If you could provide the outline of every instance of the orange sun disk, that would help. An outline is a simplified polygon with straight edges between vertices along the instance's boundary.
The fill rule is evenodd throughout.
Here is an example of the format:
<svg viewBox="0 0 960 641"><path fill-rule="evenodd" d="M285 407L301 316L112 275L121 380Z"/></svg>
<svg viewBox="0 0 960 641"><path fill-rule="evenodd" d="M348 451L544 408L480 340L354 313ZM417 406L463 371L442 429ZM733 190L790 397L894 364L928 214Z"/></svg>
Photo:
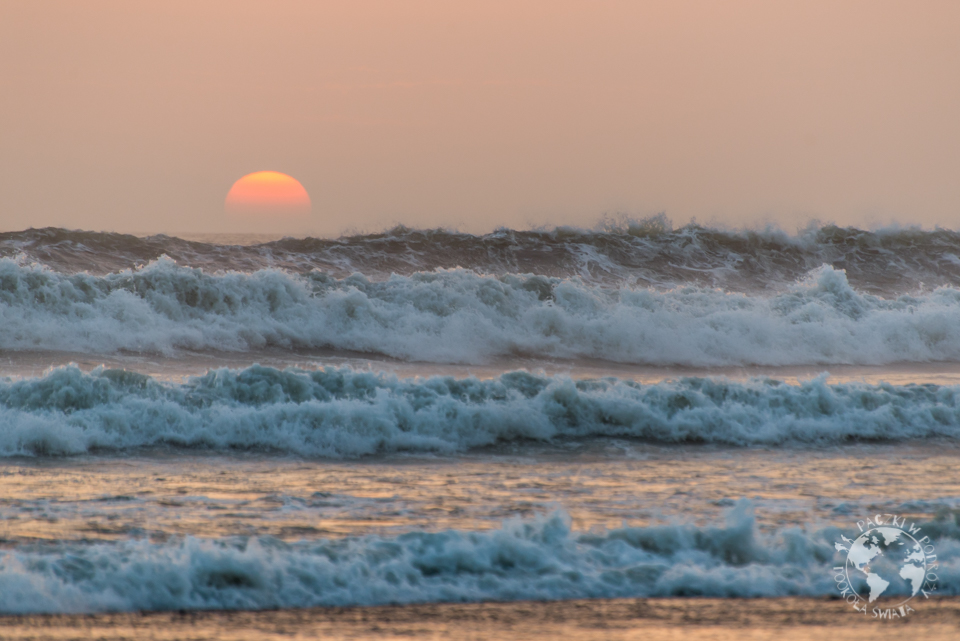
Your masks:
<svg viewBox="0 0 960 641"><path fill-rule="evenodd" d="M311 208L311 202L308 194L299 181L286 174L274 171L258 171L244 176L235 182L226 196L224 207L228 214L246 217L299 217L308 215Z"/></svg>

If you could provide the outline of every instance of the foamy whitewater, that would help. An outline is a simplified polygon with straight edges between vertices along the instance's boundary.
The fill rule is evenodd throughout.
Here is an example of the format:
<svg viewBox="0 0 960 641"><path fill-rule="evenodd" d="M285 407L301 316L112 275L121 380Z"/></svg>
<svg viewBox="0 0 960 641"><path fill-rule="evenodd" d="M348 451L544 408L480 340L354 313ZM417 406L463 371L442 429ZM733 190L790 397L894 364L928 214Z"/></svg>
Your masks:
<svg viewBox="0 0 960 641"><path fill-rule="evenodd" d="M767 379L741 383L720 379L687 378L649 386L616 379L574 381L567 377L544 377L516 371L491 380L444 377L409 380L340 368L308 372L254 366L243 371L218 370L180 385L159 383L136 372L98 369L88 375L73 367L58 369L41 378L0 383L0 455L57 456L156 447L294 453L312 457L347 458L396 452L451 453L508 442L620 437L660 443L713 443L736 446L867 441L898 441L938 437L960 441L960 386L827 384L823 377L794 386Z"/></svg>
<svg viewBox="0 0 960 641"><path fill-rule="evenodd" d="M821 532L812 537L793 529L762 537L756 532L747 501L730 511L725 526L709 528L674 526L617 529L590 534L571 532L568 515L558 512L528 520L512 519L496 530L481 532L413 532L394 538L371 537L286 544L272 539L202 541L191 537L160 545L139 539L118 544L64 545L59 549L5 554L0 579L0 612L80 612L110 610L249 609L456 601L597 598L652 596L766 597L775 596L825 596L835 590L829 569L836 556L830 537L839 537L840 531ZM960 594L960 565L953 560L960 547L956 528L939 545L952 559L939 568L943 593Z"/></svg>
<svg viewBox="0 0 960 641"><path fill-rule="evenodd" d="M928 293L885 298L855 291L842 271L823 265L777 294L747 294L683 285L668 290L588 285L577 278L563 279L529 275L483 275L457 268L373 281L358 273L338 280L320 271L299 275L273 269L209 274L200 269L180 267L166 257L143 268L103 276L65 274L8 259L0 261L0 350L53 350L103 354L125 351L171 354L178 350L246 351L268 346L287 349L328 348L378 354L413 361L476 363L502 356L533 356L569 359L590 358L631 364L712 366L721 365L874 364L901 363L960 360L960 288L942 287Z"/></svg>
<svg viewBox="0 0 960 641"><path fill-rule="evenodd" d="M484 236L400 228L369 236L232 244L49 229L0 234L0 613L284 608L464 601L666 596L764 597L835 594L831 568L844 561L834 543L879 510L905 515L937 544L940 594L960 594L960 387L928 371L922 383L905 380L904 367L960 367L960 234L949 230L809 228L798 233L680 228L660 218L583 230L500 231ZM832 379L826 370L839 366L871 367L871 381ZM776 367L820 367L825 373L789 383ZM731 376L710 368L774 368L763 375Z"/></svg>

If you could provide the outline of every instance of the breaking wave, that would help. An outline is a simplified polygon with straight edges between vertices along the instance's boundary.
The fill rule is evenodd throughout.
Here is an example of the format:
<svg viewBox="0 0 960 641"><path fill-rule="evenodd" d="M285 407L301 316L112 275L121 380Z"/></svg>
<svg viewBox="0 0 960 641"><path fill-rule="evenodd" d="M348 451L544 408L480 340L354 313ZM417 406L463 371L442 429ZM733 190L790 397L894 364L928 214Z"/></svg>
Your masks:
<svg viewBox="0 0 960 641"><path fill-rule="evenodd" d="M164 383L130 371L99 369L87 374L74 367L59 368L42 377L0 383L0 456L57 456L101 452L124 452L146 448L186 448L221 452L250 450L339 459L400 452L451 454L507 442L548 442L613 437L664 443L713 443L733 446L827 444L855 441L897 441L932 438L960 439L960 387L872 385L857 383L831 385L822 377L793 386L770 380L735 381L696 377L647 385L612 378L580 381L515 372L491 379L439 377L406 379L342 368L313 371L284 370L255 366L242 370L219 369L181 383Z"/></svg>
<svg viewBox="0 0 960 641"><path fill-rule="evenodd" d="M291 544L268 538L201 539L189 537L154 543L145 539L93 544L65 543L0 552L0 613L129 611L134 610L253 609L495 600L499 601L664 596L759 597L837 595L830 568L844 561L833 545L842 531L833 527L812 534L793 527L765 534L756 529L750 503L742 499L727 515L726 523L711 527L680 525L623 528L585 533L571 530L569 517L561 511L531 519L506 521L499 529L484 531L411 532L394 538L372 537L306 541ZM950 522L923 526L936 536L941 561L938 568L938 594L960 594L960 571L956 524Z"/></svg>
<svg viewBox="0 0 960 641"><path fill-rule="evenodd" d="M960 283L960 232L943 229L930 231L896 227L870 231L832 226L812 226L794 235L775 229L732 231L689 225L675 230L664 216L638 221L606 221L593 230L566 228L526 231L504 229L478 236L442 230L418 230L399 227L383 233L334 239L292 238L242 246L225 237L216 242L196 242L161 235L148 237L47 228L0 234L0 257L21 258L66 273L85 271L99 275L145 265L166 255L182 266L202 268L207 271L255 271L274 267L295 273L323 271L341 279L358 271L375 280L433 270L461 268L484 274L531 273L554 278L580 278L586 283L662 287L691 284L737 291L773 291L787 286L821 264L845 270L852 285L864 292L889 294L907 293Z"/></svg>
<svg viewBox="0 0 960 641"><path fill-rule="evenodd" d="M211 274L162 259L143 268L105 275L65 274L0 258L0 350L50 350L108 354L120 351L170 354L182 350L248 351L264 348L349 350L425 362L480 363L499 357L526 356L570 359L587 358L634 364L708 366L738 365L877 364L960 360L960 289L944 287L922 295L885 298L859 292L850 286L845 273L825 265L778 294L747 294L690 286L666 290L588 285L581 280L528 275L482 276L468 270L436 271L375 281L358 274L339 279L318 271L299 275L277 270Z"/></svg>

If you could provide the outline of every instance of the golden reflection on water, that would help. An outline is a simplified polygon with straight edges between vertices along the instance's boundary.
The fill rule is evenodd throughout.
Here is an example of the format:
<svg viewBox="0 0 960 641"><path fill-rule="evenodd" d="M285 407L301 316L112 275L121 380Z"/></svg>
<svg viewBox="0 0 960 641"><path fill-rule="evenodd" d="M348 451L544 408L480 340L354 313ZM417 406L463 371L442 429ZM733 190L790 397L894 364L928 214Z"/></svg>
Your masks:
<svg viewBox="0 0 960 641"><path fill-rule="evenodd" d="M751 500L761 529L797 526L816 529L827 524L850 524L861 515L879 510L921 516L946 508L960 507L960 448L951 443L842 446L821 451L797 449L731 449L692 446L661 447L622 441L610 441L588 447L525 447L510 451L484 452L452 459L399 457L352 462L308 461L289 458L242 456L158 455L135 458L21 459L0 462L0 538L6 546L29 540L108 540L131 537L266 535L288 540L396 533L413 530L479 530L497 526L507 518L564 508L578 531L676 520L700 524L721 519L723 511L743 496Z"/></svg>
<svg viewBox="0 0 960 641"><path fill-rule="evenodd" d="M118 353L112 355L46 351L19 351L0 354L0 368L6 376L33 377L43 375L48 369L73 364L86 372L98 367L132 370L162 380L179 382L191 376L198 376L217 368L244 369L253 363L276 368L296 367L309 370L327 367L350 367L360 371L384 372L403 378L438 376L493 378L510 371L522 370L549 376L560 375L578 379L613 377L649 384L686 377L724 377L736 380L755 378L770 378L794 385L825 375L830 383L862 382L866 383L960 385L960 363L900 363L876 366L862 365L747 366L715 367L651 366L624 364L588 359L572 361L513 357L482 364L447 364L408 362L365 354L320 349L291 351L278 349L238 353L181 351L174 355Z"/></svg>

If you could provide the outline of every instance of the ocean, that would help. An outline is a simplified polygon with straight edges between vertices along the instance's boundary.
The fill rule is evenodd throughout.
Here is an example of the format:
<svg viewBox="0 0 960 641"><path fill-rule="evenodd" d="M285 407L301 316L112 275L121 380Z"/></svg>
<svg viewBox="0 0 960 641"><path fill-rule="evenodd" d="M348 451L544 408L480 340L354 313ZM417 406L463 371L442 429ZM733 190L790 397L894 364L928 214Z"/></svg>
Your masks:
<svg viewBox="0 0 960 641"><path fill-rule="evenodd" d="M0 233L0 637L13 639L248 638L702 639L876 637L957 638L960 615L960 231L810 227L792 235L776 229L730 231L690 225L677 229L656 218L583 229L501 230L485 235L403 228L334 240L218 235L179 238L46 229Z"/></svg>

